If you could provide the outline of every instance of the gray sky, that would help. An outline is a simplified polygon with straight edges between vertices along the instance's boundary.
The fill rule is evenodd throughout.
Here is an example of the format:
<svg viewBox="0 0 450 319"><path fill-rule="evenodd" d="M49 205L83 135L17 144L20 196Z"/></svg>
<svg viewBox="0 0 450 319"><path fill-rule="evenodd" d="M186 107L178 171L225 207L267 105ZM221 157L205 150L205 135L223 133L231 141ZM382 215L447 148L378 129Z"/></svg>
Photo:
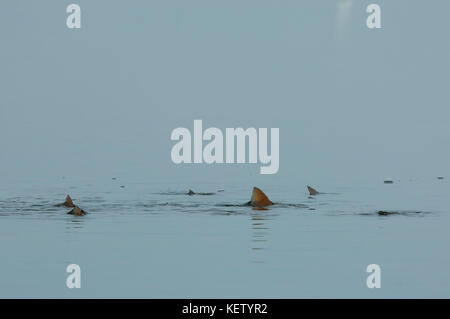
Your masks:
<svg viewBox="0 0 450 319"><path fill-rule="evenodd" d="M64 176L92 178L120 175L131 177L177 180L224 179L254 179L284 182L289 179L338 180L397 178L450 174L449 82L450 62L449 21L450 2L446 0L353 1L344 15L338 1L327 0L289 1L240 0L140 1L73 0L82 8L82 29L70 31L65 25L67 1L31 1L3 0L0 6L0 176L9 179L30 177L53 178ZM170 158L171 147L170 132L177 127L192 128L194 119L202 119L204 127L280 127L280 170L276 176L259 176L259 165L174 165ZM377 2L382 8L382 30L369 30L366 26L366 5Z"/></svg>

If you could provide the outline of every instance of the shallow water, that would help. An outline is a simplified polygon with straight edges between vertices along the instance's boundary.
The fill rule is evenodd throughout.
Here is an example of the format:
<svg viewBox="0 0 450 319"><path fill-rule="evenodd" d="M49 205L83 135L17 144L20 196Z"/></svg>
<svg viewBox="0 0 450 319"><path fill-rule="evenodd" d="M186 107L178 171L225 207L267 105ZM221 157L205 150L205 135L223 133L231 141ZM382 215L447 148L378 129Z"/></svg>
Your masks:
<svg viewBox="0 0 450 319"><path fill-rule="evenodd" d="M35 181L0 182L0 298L42 297L69 298L73 297L198 298L226 298L377 297L450 297L450 257L448 253L450 215L449 180L430 179L398 181L389 186L378 180L358 185L332 184L315 186L324 193L309 198L305 185L259 185L276 204L266 210L255 210L243 204L250 199L252 185L206 184L166 184L117 179L82 181ZM82 274L82 289L67 289L65 268L72 263L80 265ZM381 289L368 289L366 285L366 266L373 263L381 265ZM65 214L71 209L57 206L69 192L77 205L89 212L86 216L78 217ZM379 210L400 212L394 215L379 216ZM186 195L189 189L213 195Z"/></svg>

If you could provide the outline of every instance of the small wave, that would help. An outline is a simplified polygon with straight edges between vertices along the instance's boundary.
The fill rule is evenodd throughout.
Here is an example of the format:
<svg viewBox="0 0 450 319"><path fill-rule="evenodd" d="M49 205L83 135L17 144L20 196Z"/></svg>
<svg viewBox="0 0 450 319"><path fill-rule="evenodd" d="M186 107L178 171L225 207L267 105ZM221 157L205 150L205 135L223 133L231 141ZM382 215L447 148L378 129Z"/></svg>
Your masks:
<svg viewBox="0 0 450 319"><path fill-rule="evenodd" d="M157 192L152 194L159 195L163 195L167 196L174 195L188 195L188 193L187 192L171 191L167 191L163 192Z"/></svg>

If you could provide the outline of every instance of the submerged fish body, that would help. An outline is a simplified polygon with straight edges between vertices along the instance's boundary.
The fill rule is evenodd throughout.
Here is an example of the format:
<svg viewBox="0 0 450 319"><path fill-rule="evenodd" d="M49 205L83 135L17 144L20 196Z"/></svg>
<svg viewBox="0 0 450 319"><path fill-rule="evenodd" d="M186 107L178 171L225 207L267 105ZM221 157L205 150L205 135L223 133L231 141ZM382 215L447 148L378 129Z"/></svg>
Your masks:
<svg viewBox="0 0 450 319"><path fill-rule="evenodd" d="M386 216L391 215L398 215L401 213L394 211L378 211L378 215Z"/></svg>
<svg viewBox="0 0 450 319"><path fill-rule="evenodd" d="M382 210L377 212L378 215L383 216L399 215L404 216L422 216L425 214L429 214L429 212L425 211L414 211L416 210L408 211L386 211Z"/></svg>

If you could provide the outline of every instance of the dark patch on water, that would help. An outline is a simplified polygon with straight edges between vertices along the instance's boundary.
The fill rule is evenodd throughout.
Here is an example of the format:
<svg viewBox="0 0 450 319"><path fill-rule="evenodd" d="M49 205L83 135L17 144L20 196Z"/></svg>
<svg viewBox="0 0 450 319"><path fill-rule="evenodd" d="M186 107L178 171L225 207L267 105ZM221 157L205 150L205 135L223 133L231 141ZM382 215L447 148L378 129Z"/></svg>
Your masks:
<svg viewBox="0 0 450 319"><path fill-rule="evenodd" d="M376 213L380 216L389 216L393 215L410 216L422 216L428 214L429 214L429 212L419 211L379 211Z"/></svg>
<svg viewBox="0 0 450 319"><path fill-rule="evenodd" d="M187 192L171 191L167 191L163 192L158 192L152 194L159 195L188 195Z"/></svg>
<svg viewBox="0 0 450 319"><path fill-rule="evenodd" d="M304 209L305 208L310 208L307 205L299 203L295 204L285 203L273 203L273 205L267 206L262 208L268 209L285 208L300 208ZM216 204L216 206L221 207L253 207L250 202L246 202L248 203L240 204L230 204L224 203L220 204Z"/></svg>
<svg viewBox="0 0 450 319"><path fill-rule="evenodd" d="M305 209L310 207L304 204L298 203L294 204L288 203L274 203L274 205L270 207L279 208L292 208Z"/></svg>
<svg viewBox="0 0 450 319"><path fill-rule="evenodd" d="M219 210L212 211L212 214L215 215L230 216L235 215L242 215L242 213L236 211L224 210L225 211L220 210Z"/></svg>
<svg viewBox="0 0 450 319"><path fill-rule="evenodd" d="M217 204L214 206L221 207L247 207L252 206L246 203L242 204L235 203L237 204L230 204L224 203L222 204Z"/></svg>
<svg viewBox="0 0 450 319"><path fill-rule="evenodd" d="M359 215L364 216L381 216L385 217L390 216L399 216L418 217L422 217L426 215L431 213L432 212L420 211L382 211L359 213Z"/></svg>
<svg viewBox="0 0 450 319"><path fill-rule="evenodd" d="M169 202L163 202L161 203L140 203L136 204L136 207L149 208L153 208L160 207L169 206Z"/></svg>
<svg viewBox="0 0 450 319"><path fill-rule="evenodd" d="M185 195L192 196L196 195L205 196L209 196L216 195L216 193L212 192L195 192L191 190L187 191L173 191L167 190L169 191L161 192L154 193L152 194L169 196L172 195Z"/></svg>

